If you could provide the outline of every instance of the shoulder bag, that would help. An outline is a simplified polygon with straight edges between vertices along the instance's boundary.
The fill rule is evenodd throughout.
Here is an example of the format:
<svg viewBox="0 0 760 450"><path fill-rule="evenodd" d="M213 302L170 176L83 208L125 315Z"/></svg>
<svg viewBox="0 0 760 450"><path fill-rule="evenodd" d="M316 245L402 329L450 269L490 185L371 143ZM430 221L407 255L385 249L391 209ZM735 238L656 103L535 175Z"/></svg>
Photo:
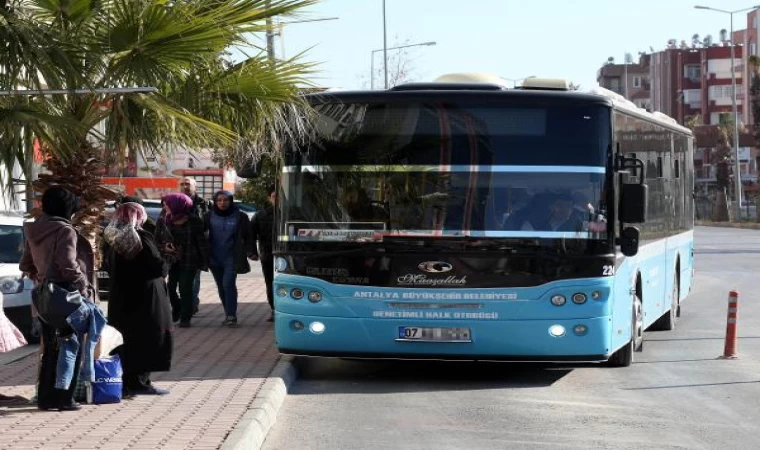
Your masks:
<svg viewBox="0 0 760 450"><path fill-rule="evenodd" d="M50 280L50 274L54 259L58 246L57 240L45 276L40 283L34 289L32 295L32 300L39 316L40 320L52 327L58 329L66 329L69 325L66 319L78 309L82 301L82 294L77 290L70 291Z"/></svg>

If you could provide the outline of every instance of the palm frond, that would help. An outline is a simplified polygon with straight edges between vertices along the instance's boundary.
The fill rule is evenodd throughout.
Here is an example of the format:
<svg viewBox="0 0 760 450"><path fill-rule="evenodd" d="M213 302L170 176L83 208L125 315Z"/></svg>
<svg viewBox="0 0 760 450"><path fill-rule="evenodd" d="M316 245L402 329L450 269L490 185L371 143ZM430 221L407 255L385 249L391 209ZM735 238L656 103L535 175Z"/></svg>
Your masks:
<svg viewBox="0 0 760 450"><path fill-rule="evenodd" d="M66 165L97 160L104 152L104 164L123 162L129 152L158 156L180 148L194 150L211 149L228 162L264 152L275 152L284 141L302 139L309 131L310 108L299 96L314 71L314 65L301 62L302 55L286 61L268 61L259 54L234 65L224 61L227 49L248 44L248 33L266 31L266 20L275 16L294 16L317 1L311 0L10 0L14 6L0 11L0 89L47 88L63 89L156 86L158 94L122 94L52 95L29 97L15 103L0 99L0 161L23 161L29 152L29 141L37 140L51 157L52 176L66 177ZM94 183L95 178L79 178L80 183ZM101 162L86 163L98 168Z"/></svg>
<svg viewBox="0 0 760 450"><path fill-rule="evenodd" d="M0 7L0 75L0 89L4 90L29 88L38 89L46 87L63 87L68 78L77 76L73 66L64 55L71 46L44 27L33 21L18 2L10 2L6 7Z"/></svg>

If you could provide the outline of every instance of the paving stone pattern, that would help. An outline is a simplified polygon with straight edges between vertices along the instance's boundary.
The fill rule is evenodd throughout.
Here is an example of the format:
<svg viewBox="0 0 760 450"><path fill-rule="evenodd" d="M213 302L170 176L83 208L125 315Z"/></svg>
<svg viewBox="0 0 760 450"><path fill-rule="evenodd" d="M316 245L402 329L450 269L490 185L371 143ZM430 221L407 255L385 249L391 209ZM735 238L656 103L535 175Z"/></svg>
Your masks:
<svg viewBox="0 0 760 450"><path fill-rule="evenodd" d="M74 412L39 411L34 405L0 407L0 449L171 449L217 449L253 402L261 386L280 358L274 345L272 324L266 321L269 315L263 279L258 271L238 278L239 296L238 328L221 327L224 315L212 277L204 274L202 280L200 313L194 318L191 328L175 328L173 365L170 372L154 373L153 380L157 386L170 389L171 393L165 396L141 396L112 405L83 405L82 410ZM22 395L28 398L33 397L38 356L33 355L0 367L0 392L6 395Z"/></svg>

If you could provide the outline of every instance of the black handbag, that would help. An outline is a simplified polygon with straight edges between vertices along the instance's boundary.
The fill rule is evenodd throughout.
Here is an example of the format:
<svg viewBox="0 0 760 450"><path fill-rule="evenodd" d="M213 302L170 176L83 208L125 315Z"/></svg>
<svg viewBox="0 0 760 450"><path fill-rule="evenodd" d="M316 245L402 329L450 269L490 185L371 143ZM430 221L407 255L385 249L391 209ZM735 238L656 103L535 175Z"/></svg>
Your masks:
<svg viewBox="0 0 760 450"><path fill-rule="evenodd" d="M50 326L57 329L64 329L69 326L66 319L80 307L82 300L82 294L77 290L73 291L69 291L54 283L48 281L44 281L35 288L33 294L33 301L39 317L44 322Z"/></svg>
<svg viewBox="0 0 760 450"><path fill-rule="evenodd" d="M79 308L82 302L82 294L77 290L70 291L52 281L49 281L49 274L53 256L51 256L51 260L45 277L40 284L35 287L32 293L32 301L39 317L39 319L55 329L67 329L69 325L66 319ZM52 254L54 256L57 249L57 243Z"/></svg>

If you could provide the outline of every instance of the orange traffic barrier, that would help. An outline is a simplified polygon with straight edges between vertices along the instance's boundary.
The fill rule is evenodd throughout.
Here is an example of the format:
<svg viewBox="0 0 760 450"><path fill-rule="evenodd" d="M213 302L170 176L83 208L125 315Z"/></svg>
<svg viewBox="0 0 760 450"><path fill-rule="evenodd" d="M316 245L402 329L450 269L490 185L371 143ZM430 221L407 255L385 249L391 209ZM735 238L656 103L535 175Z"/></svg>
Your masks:
<svg viewBox="0 0 760 450"><path fill-rule="evenodd" d="M722 359L737 359L737 328L738 306L738 300L739 294L736 290L729 293L728 304L728 308L726 334L725 338L724 353Z"/></svg>

